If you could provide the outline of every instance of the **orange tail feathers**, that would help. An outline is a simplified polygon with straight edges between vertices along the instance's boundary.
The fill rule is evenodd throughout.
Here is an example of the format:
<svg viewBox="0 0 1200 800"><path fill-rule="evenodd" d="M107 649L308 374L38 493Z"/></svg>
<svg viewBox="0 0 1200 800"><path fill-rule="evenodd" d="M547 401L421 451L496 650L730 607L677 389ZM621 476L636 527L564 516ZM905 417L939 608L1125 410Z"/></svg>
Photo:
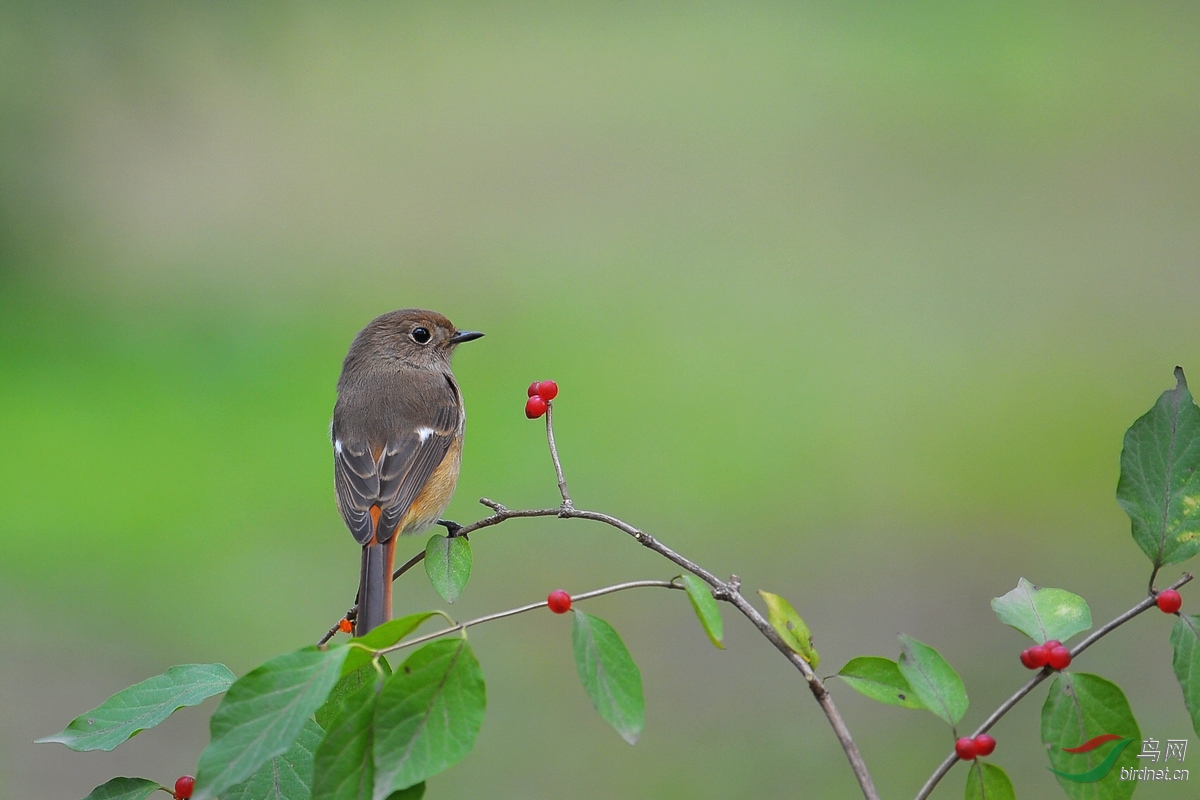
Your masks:
<svg viewBox="0 0 1200 800"><path fill-rule="evenodd" d="M392 536L388 541L381 543L376 541L363 546L362 553L357 615L355 621L355 636L361 636L391 619L392 599L392 575L395 549L397 536Z"/></svg>

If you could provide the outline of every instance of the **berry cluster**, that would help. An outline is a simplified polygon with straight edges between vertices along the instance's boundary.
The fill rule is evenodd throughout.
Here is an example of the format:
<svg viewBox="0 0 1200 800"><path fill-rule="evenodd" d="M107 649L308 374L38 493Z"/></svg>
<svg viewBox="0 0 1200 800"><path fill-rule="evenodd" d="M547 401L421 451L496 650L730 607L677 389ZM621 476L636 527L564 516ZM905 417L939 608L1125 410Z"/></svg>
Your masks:
<svg viewBox="0 0 1200 800"><path fill-rule="evenodd" d="M959 738L955 744L955 752L960 759L969 761L981 756L985 757L991 754L996 746L996 740L988 734L982 734L973 738L967 737Z"/></svg>
<svg viewBox="0 0 1200 800"><path fill-rule="evenodd" d="M195 783L195 778L188 775L183 775L175 782L173 795L176 800L186 800L192 796Z"/></svg>
<svg viewBox="0 0 1200 800"><path fill-rule="evenodd" d="M526 416L530 419L535 419L546 413L549 403L557 396L558 387L555 381L535 381L528 388L528 400L525 406Z"/></svg>
<svg viewBox="0 0 1200 800"><path fill-rule="evenodd" d="M568 612L571 608L572 601L570 596L565 590L555 590L550 593L547 598L548 607L553 613L560 614Z"/></svg>
<svg viewBox="0 0 1200 800"><path fill-rule="evenodd" d="M1182 600L1179 592L1173 589L1167 589L1158 593L1156 597L1156 603L1159 609L1164 613L1173 614L1178 612L1182 605Z"/></svg>
<svg viewBox="0 0 1200 800"><path fill-rule="evenodd" d="M1072 658L1069 650L1057 640L1049 640L1043 644L1031 647L1023 651L1020 655L1020 660L1025 667L1032 670L1039 669L1048 666L1057 671L1065 669L1070 665Z"/></svg>

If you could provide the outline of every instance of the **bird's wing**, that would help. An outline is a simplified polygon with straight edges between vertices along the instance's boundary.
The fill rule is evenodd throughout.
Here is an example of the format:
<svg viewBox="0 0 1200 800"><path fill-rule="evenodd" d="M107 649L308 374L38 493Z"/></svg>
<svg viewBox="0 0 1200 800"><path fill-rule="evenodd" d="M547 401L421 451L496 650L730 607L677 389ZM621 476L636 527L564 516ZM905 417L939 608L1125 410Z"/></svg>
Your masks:
<svg viewBox="0 0 1200 800"><path fill-rule="evenodd" d="M382 542L391 538L400 522L434 471L445 457L461 427L461 411L454 386L439 381L441 392L448 393L437 402L424 402L409 407L402 416L406 429L393 430L383 444L374 446L365 441L348 441L345 437L335 440L335 471L338 506L355 539L363 545L375 538ZM371 512L373 506L379 507L377 524Z"/></svg>
<svg viewBox="0 0 1200 800"><path fill-rule="evenodd" d="M371 507L377 503L379 495L379 478L375 461L366 442L345 441L339 438L335 443L335 483L338 508L355 539L361 544L367 544L374 534L374 526L370 511Z"/></svg>

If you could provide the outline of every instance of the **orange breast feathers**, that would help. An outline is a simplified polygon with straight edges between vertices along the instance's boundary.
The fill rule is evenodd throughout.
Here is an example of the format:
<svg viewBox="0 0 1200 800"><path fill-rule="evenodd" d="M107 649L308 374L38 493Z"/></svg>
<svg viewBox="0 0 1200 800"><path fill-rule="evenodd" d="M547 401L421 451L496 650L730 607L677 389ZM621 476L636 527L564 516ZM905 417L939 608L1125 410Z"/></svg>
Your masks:
<svg viewBox="0 0 1200 800"><path fill-rule="evenodd" d="M431 474L424 487L414 500L397 527L401 534L418 532L431 526L439 519L453 496L460 470L462 447L462 434L455 436L444 458Z"/></svg>

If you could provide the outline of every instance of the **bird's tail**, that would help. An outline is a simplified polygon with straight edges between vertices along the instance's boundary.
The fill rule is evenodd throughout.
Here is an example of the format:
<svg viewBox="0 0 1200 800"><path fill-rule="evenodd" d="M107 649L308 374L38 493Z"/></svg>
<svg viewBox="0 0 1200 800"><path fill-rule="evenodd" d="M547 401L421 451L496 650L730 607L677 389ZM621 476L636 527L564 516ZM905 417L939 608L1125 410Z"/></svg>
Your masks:
<svg viewBox="0 0 1200 800"><path fill-rule="evenodd" d="M363 546L362 554L357 616L355 620L355 636L361 636L391 619L392 593L392 574L395 548L397 536L393 536L386 542L376 542Z"/></svg>

